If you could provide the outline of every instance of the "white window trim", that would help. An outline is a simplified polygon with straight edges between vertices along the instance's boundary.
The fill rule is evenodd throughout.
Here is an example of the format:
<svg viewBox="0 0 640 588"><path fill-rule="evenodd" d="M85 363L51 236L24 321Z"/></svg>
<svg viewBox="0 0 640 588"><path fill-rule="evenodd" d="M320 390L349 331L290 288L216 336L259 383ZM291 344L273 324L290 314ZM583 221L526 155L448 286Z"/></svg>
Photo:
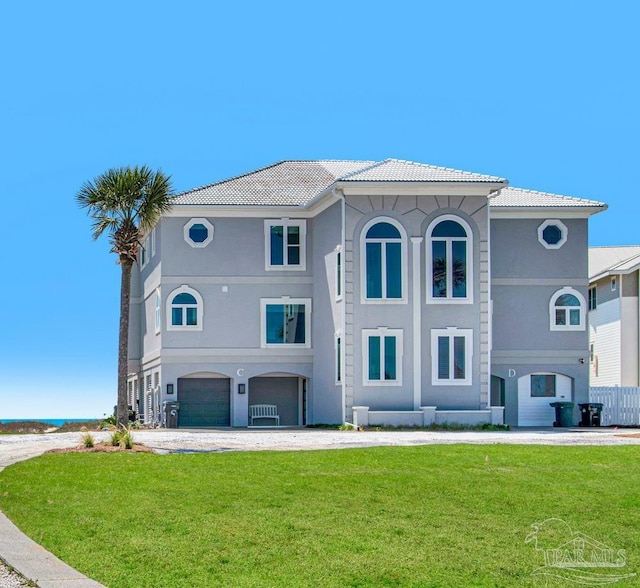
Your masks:
<svg viewBox="0 0 640 588"><path fill-rule="evenodd" d="M335 272L334 276L335 282L335 300L340 302L343 298L343 290L344 286L343 282L344 270L344 258L341 245L338 245L335 250Z"/></svg>
<svg viewBox="0 0 640 588"><path fill-rule="evenodd" d="M172 291L168 296L166 300L166 329L169 331L203 331L204 313L204 309L202 296L194 289L186 285L183 285ZM195 297L197 305L197 325L172 325L172 300L181 293L187 293L192 295Z"/></svg>
<svg viewBox="0 0 640 588"><path fill-rule="evenodd" d="M149 235L140 243L139 248L139 252L138 256L139 260L139 265L141 270L145 268L149 263L151 257L150 253L149 240Z"/></svg>
<svg viewBox="0 0 640 588"><path fill-rule="evenodd" d="M338 330L334 336L335 374L335 385L341 385L344 378L344 363L343 359L344 355L344 339L340 330Z"/></svg>
<svg viewBox="0 0 640 588"><path fill-rule="evenodd" d="M155 225L151 231L150 250L151 248L151 257L155 256L156 250L156 229Z"/></svg>
<svg viewBox="0 0 640 588"><path fill-rule="evenodd" d="M425 239L426 259L426 304L473 304L474 280L474 274L473 270L474 264L473 232L470 226L462 217L451 214L446 214L437 217L430 223L426 231ZM433 296L433 282L432 263L433 259L431 234L434 228L441 222L450 220L460 224L464 228L467 233L466 242L467 266L467 296L463 298L450 296L442 298ZM447 252L450 253L450 248L449 243L454 240L463 240L459 238L443 238L437 237L436 240L447 240ZM448 291L453 290L449 286L449 282L451 278L451 273L449 270L447 274L448 286Z"/></svg>
<svg viewBox="0 0 640 588"><path fill-rule="evenodd" d="M214 227L206 218L192 218L184 225L183 232L185 241L193 248L204 248L212 241L214 232ZM193 241L190 237L189 232L192 227L197 224L202 224L207 228L208 234L206 239L201 243Z"/></svg>
<svg viewBox="0 0 640 588"><path fill-rule="evenodd" d="M390 329L386 327L378 327L374 329L362 329L362 370L363 386L402 386L403 344L403 329ZM383 379L377 380L369 380L369 345L368 339L372 336L383 338L387 336L392 336L396 338L396 380L387 380ZM384 373L384 346L381 344L381 372Z"/></svg>
<svg viewBox="0 0 640 588"><path fill-rule="evenodd" d="M264 221L265 255L265 271L306 271L306 220L302 219L297 219L284 218L280 219L268 219ZM287 227L292 226L297 226L300 230L300 263L296 265L288 265L287 258L286 243L284 244L283 261L283 265L271 265L271 227L275 226L283 226L283 235L287 235Z"/></svg>
<svg viewBox="0 0 640 588"><path fill-rule="evenodd" d="M584 296L576 290L570 287L563 287L563 288L555 292L552 296L549 303L549 309L550 331L584 331L586 327L586 322L587 306ZM573 309L579 308L580 316L580 325L557 325L556 322L555 312L556 308L555 303L559 297L564 294L570 294L576 297L580 303L580 307L569 307ZM567 317L567 322L569 322L569 317Z"/></svg>
<svg viewBox="0 0 640 588"><path fill-rule="evenodd" d="M361 304L408 304L407 283L408 266L407 243L407 236L404 227L396 220L390 217L382 216L378 216L367 222L360 233L360 280ZM399 298L367 298L366 293L366 242L385 242L394 241L391 239L367 239L366 234L373 225L384 222L391 224L400 231L401 257L401 286L402 296ZM384 258L383 256L382 278L386 277Z"/></svg>
<svg viewBox="0 0 640 588"><path fill-rule="evenodd" d="M431 329L431 357L432 385L437 386L468 386L472 385L473 361L473 329L460 329L456 327L448 327L441 329ZM447 337L451 340L455 337L464 337L465 341L465 365L466 371L464 379L456 379L452 377L445 379L438 379L438 337ZM453 360L454 346L450 343L450 368L453 369Z"/></svg>
<svg viewBox="0 0 640 588"><path fill-rule="evenodd" d="M154 318L155 334L160 334L162 326L161 321L161 293L160 288L157 288L155 292L154 311Z"/></svg>
<svg viewBox="0 0 640 588"><path fill-rule="evenodd" d="M568 234L568 227L558 219L547 219L539 226L537 232L538 236L538 240L546 249L555 250L560 248L567 242ZM548 244L543 237L543 232L545 228L552 225L557 226L562 231L562 236L559 242L555 244Z"/></svg>
<svg viewBox="0 0 640 588"><path fill-rule="evenodd" d="M311 348L311 317L312 307L311 298L292 298L285 296L280 298L266 298L260 299L260 344L261 348L273 348L277 349L296 348ZM305 305L305 343L267 343L266 338L266 309L268 305L295 305Z"/></svg>
<svg viewBox="0 0 640 588"><path fill-rule="evenodd" d="M598 306L597 299L597 285L589 286L588 293L588 311L596 310Z"/></svg>

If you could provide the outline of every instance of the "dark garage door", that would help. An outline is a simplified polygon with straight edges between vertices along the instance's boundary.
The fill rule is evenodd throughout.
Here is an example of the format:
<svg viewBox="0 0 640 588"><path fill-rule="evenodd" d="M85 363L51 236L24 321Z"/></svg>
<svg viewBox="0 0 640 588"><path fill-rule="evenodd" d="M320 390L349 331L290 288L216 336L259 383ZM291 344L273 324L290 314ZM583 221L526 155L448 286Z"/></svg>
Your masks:
<svg viewBox="0 0 640 588"><path fill-rule="evenodd" d="M180 405L178 416L178 427L186 428L191 427L205 427L230 426L230 378L178 378L178 401Z"/></svg>

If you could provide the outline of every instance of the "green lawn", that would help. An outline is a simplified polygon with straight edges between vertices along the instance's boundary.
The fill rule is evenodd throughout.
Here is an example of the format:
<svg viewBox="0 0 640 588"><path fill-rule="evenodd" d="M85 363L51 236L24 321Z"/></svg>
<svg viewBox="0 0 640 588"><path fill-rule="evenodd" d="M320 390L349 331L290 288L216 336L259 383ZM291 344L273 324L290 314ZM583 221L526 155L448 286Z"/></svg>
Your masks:
<svg viewBox="0 0 640 588"><path fill-rule="evenodd" d="M258 452L159 456L151 454L54 454L16 464L0 473L0 508L25 532L74 567L110 587L311 586L563 586L569 584L532 573L543 564L543 556L525 541L533 523L555 517L612 548L626 550L626 567L617 573L640 573L640 447L570 447L437 445L433 446L297 452ZM640 584L640 576L616 586Z"/></svg>

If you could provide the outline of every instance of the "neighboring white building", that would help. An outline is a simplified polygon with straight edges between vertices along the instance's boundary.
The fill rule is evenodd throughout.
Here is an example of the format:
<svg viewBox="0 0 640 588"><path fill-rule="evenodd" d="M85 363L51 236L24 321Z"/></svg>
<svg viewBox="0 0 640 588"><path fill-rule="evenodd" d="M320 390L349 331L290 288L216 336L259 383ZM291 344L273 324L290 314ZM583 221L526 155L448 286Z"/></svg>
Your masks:
<svg viewBox="0 0 640 588"><path fill-rule="evenodd" d="M590 386L640 386L639 337L639 316L640 246L612 246L589 248L589 294Z"/></svg>

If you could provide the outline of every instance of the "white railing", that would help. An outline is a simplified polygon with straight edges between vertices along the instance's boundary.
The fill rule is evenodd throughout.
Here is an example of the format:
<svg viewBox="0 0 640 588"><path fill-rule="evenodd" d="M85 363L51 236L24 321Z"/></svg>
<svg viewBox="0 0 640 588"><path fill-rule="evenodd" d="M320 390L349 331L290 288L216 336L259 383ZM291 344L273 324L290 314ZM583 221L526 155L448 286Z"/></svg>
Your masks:
<svg viewBox="0 0 640 588"><path fill-rule="evenodd" d="M616 425L635 426L640 426L640 387L619 387L590 387L589 392L589 402L603 404L602 417L601 422L602 426Z"/></svg>

